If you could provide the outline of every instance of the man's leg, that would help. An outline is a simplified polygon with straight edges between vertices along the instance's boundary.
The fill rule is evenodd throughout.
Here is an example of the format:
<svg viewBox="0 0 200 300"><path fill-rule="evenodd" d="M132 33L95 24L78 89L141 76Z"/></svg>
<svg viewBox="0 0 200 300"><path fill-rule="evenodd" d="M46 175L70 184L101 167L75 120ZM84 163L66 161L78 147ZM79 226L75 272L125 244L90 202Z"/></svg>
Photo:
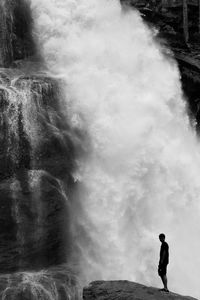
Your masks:
<svg viewBox="0 0 200 300"><path fill-rule="evenodd" d="M166 275L162 275L161 277L164 287L165 290L168 291L167 282L167 276Z"/></svg>

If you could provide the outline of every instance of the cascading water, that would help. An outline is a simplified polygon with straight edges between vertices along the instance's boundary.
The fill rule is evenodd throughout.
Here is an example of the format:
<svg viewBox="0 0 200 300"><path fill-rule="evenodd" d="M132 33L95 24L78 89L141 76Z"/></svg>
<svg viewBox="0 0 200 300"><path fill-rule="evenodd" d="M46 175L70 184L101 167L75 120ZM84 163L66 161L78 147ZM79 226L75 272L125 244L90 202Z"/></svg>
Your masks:
<svg viewBox="0 0 200 300"><path fill-rule="evenodd" d="M0 0L0 38L1 42L0 51L0 184L0 205L1 209L0 220L0 299L21 300L25 299L34 300L43 299L48 300L79 299L79 290L74 268L72 269L69 260L71 243L69 207L70 189L73 185L71 174L74 166L74 148L71 136L76 137L76 133L72 130L62 112L62 102L60 82L42 70L42 64L31 36L31 18L30 7L27 1Z"/></svg>
<svg viewBox="0 0 200 300"><path fill-rule="evenodd" d="M123 11L118 0L61 0L57 1L31 0L35 23L35 33L41 50L50 71L66 80L66 100L67 108L66 115L71 118L71 125L87 132L88 139L84 147L88 154L78 160L79 168L74 176L81 183L74 206L74 235L83 279L87 281L97 279L129 279L158 286L157 265L159 244L157 235L162 231L166 233L170 246L169 287L181 293L188 293L192 295L200 295L198 282L199 272L197 266L200 261L198 257L200 225L199 219L200 213L199 201L200 189L199 181L200 173L200 160L199 143L193 130L190 126L182 93L177 66L173 60L162 53L162 48L155 40L156 33L145 25L137 11Z"/></svg>
<svg viewBox="0 0 200 300"><path fill-rule="evenodd" d="M145 25L137 11L123 10L118 0L30 0L34 22L34 36L49 72L41 72L43 62L35 74L34 62L8 76L0 76L2 82L0 91L2 115L0 126L6 129L6 134L0 137L8 152L5 159L0 156L0 162L4 167L0 185L2 209L9 215L9 238L13 241L7 255L11 261L4 257L1 266L6 262L5 270L22 272L1 277L6 287L1 294L2 299L66 299L78 299L76 273L82 285L96 279L127 279L158 286L160 281L157 275L157 266L159 250L158 234L165 231L170 247L169 286L174 291L199 296L198 269L200 244L197 239L200 232L199 182L200 172L199 143L188 119L177 67L171 57L166 55L156 39L156 33ZM27 45L27 39L14 33L15 51L1 57L0 64L5 65L14 59L24 59L33 47L29 46L25 53L18 45ZM1 21L13 22L12 14L6 12ZM12 210L8 214L7 203L11 203ZM7 46L7 38L5 33L5 50ZM26 2L19 0L24 8ZM8 28L13 31L16 25Z"/></svg>
<svg viewBox="0 0 200 300"><path fill-rule="evenodd" d="M74 154L69 154L70 141L69 137L70 131L65 122L60 122L59 102L57 98L58 87L52 78L40 75L27 77L17 74L15 69L14 74L9 76L0 86L1 107L0 130L1 151L0 162L1 167L0 178L1 227L0 232L1 237L0 258L1 273L0 278L1 285L0 294L0 299L4 300L9 299L17 300L28 299L32 300L43 299L47 300L78 299L79 291L74 269L70 269L70 265L67 262L67 253L70 252L67 243L70 243L69 224L69 200L67 190L70 173L70 160ZM65 161L61 162L63 154Z"/></svg>

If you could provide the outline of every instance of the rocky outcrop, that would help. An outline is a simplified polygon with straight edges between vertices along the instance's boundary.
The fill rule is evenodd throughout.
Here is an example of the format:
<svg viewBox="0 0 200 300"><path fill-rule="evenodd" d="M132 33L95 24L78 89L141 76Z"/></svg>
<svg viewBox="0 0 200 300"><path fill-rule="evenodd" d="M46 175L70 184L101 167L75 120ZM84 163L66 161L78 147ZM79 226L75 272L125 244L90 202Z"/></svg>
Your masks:
<svg viewBox="0 0 200 300"><path fill-rule="evenodd" d="M83 299L86 300L163 300L198 300L190 297L183 296L170 292L168 293L159 291L157 288L149 287L137 283L126 281L93 281L89 286L84 288L83 293Z"/></svg>

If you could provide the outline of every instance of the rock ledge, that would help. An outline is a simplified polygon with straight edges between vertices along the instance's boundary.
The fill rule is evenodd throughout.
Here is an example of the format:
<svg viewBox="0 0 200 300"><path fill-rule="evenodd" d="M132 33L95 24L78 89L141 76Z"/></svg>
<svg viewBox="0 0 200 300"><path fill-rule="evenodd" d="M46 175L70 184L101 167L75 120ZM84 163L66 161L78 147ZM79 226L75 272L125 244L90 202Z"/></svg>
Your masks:
<svg viewBox="0 0 200 300"><path fill-rule="evenodd" d="M198 300L191 297L186 296L182 296L171 292L167 293L159 291L157 288L149 287L136 283L128 281L95 281L91 283L90 282L89 286L83 289L83 299L86 300L162 300L160 299L169 300Z"/></svg>

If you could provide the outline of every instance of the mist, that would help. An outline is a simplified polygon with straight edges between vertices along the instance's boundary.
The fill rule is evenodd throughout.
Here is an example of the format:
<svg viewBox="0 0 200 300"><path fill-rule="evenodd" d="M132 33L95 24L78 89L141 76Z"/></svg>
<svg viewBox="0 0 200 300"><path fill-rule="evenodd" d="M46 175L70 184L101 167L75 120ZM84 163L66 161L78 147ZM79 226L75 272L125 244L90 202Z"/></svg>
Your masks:
<svg viewBox="0 0 200 300"><path fill-rule="evenodd" d="M85 135L82 154L77 156L77 166L73 179L79 183L79 189L71 209L73 223L71 228L75 246L75 252L72 259L79 262L80 280L85 283L98 279L125 279L159 287L161 283L157 273L159 250L158 234L163 231L170 246L169 287L173 291L198 297L200 292L198 281L200 270L196 267L200 262L199 254L200 243L198 239L200 232L200 184L200 159L199 142L188 118L186 101L182 92L178 67L173 59L165 54L156 36L156 31L145 25L137 10L124 11L117 0L31 0L33 14L35 39L50 73L63 80L65 102L62 107L73 129L82 131Z"/></svg>

